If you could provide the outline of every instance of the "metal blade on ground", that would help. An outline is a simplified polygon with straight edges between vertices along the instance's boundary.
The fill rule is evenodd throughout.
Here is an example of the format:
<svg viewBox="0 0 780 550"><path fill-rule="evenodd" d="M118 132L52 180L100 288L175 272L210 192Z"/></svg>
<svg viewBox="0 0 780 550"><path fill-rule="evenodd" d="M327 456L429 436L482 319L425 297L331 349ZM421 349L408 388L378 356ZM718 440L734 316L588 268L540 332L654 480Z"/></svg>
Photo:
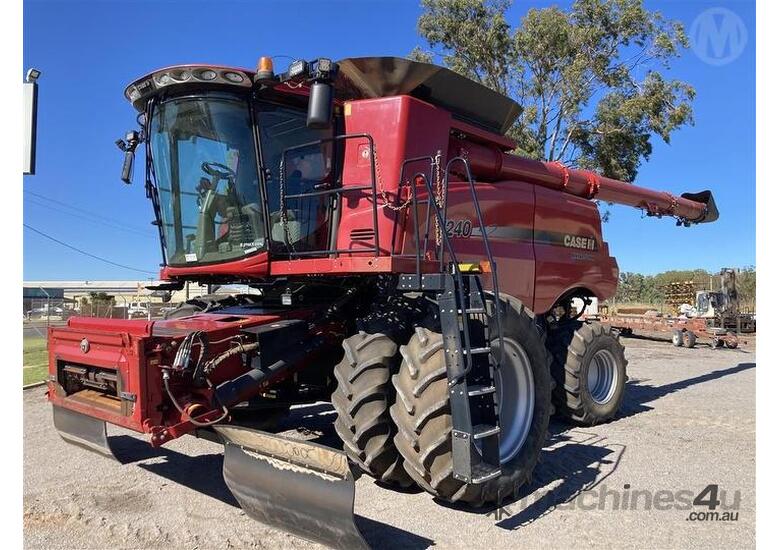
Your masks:
<svg viewBox="0 0 780 550"><path fill-rule="evenodd" d="M241 427L227 426L214 426L226 445L223 472L227 486L248 516L258 521L289 532L306 539L336 548L368 548L354 521L355 483L345 454L325 446Z"/></svg>
<svg viewBox="0 0 780 550"><path fill-rule="evenodd" d="M58 406L53 406L53 423L59 434L65 441L110 458L116 458L109 445L105 422L83 414Z"/></svg>

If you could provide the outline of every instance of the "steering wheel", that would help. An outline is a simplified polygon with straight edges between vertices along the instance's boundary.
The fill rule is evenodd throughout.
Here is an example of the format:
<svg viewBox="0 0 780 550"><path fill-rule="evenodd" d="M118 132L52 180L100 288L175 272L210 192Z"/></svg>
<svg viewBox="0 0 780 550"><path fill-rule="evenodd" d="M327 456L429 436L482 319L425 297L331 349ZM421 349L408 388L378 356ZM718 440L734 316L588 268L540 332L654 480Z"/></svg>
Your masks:
<svg viewBox="0 0 780 550"><path fill-rule="evenodd" d="M203 162L201 166L202 170L217 180L222 179L236 179L236 172L224 164L213 162Z"/></svg>

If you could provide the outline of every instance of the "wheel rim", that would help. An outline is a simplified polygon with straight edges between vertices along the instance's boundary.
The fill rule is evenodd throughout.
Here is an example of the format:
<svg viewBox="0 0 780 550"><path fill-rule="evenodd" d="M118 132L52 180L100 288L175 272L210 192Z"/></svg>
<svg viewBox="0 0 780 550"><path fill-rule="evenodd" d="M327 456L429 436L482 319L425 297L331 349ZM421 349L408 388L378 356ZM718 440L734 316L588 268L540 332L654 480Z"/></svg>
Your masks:
<svg viewBox="0 0 780 550"><path fill-rule="evenodd" d="M605 404L611 399L615 392L617 385L617 361L613 354L607 349L603 349L596 352L588 364L587 378L588 390L594 402L601 404Z"/></svg>
<svg viewBox="0 0 780 550"><path fill-rule="evenodd" d="M534 378L530 360L521 346L513 340L504 337L504 351L502 364L495 372L495 382L497 398L499 406L500 438L499 452L501 465L510 460L518 454L526 439L532 425L535 401ZM498 350L498 339L491 343L495 354Z"/></svg>

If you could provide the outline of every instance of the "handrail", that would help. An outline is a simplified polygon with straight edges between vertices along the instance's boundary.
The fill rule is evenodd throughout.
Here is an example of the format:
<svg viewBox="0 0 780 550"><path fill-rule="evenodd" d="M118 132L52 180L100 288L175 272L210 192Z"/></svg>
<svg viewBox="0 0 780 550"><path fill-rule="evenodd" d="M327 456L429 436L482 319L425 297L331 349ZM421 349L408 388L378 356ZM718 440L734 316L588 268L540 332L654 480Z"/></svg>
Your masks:
<svg viewBox="0 0 780 550"><path fill-rule="evenodd" d="M420 248L419 221L417 186L418 178L426 179L426 175L419 171L413 175L410 186L412 198L410 206L412 213L414 229L414 245L415 273L418 279L421 275L421 264L422 256L427 249L430 224L430 197L434 195L429 195L426 211L426 224L425 237L422 249ZM402 162L399 177L399 191L400 191L407 165L423 161L429 161L431 168L431 179L433 176L433 171L435 167L435 160L433 156L422 156L406 159ZM393 240L392 249L395 250L395 243ZM394 257L403 257L403 254L399 254ZM395 238L395 229L392 237Z"/></svg>
<svg viewBox="0 0 780 550"><path fill-rule="evenodd" d="M495 262L485 228L484 221L469 163L466 158L458 156L451 159L447 162L445 170L443 188L443 205L445 220L447 213L447 203L449 188L450 169L453 164L458 162L462 162L465 169L466 178L468 183L485 251L491 271L491 275L497 313L496 318L496 325L499 341L499 357L497 363L499 366L503 361L503 356L504 348L502 324L501 318L503 313L501 306L500 295L497 272L497 266ZM446 229L444 232L443 241L446 235ZM464 374L464 376L468 374L468 369Z"/></svg>
<svg viewBox="0 0 780 550"><path fill-rule="evenodd" d="M400 168L398 191L400 195L407 166L411 164L426 161L430 164L430 176L418 170L414 175L410 184L414 247L415 271L418 281L422 275L421 263L429 242L432 209L441 230L441 242L437 243L440 272L444 272L445 247L449 257L452 271L457 283L458 302L464 313L466 309L466 297L464 291L464 281L455 250L447 231L448 198L452 165L459 163L463 165L483 244L490 269L496 309L496 328L498 333L499 347L498 366L503 362L504 345L502 319L503 310L501 305L497 269L487 233L469 162L465 157L454 157L447 162L442 183L442 196L438 198L432 184L435 170L439 169L434 156L421 156L403 160ZM340 187L290 195L286 195L286 190L282 186L280 207L286 214L287 208L286 200L331 195L341 195L350 192L371 190L374 243L374 252L378 257L380 253L378 218L375 145L371 134L361 133L336 136L289 147L283 151L280 167L280 182L286 172L286 156L292 151L328 142L335 142L358 138L367 139L370 147L371 183L367 185ZM464 349L460 348L462 340L458 339L458 353L466 359L465 370L448 383L451 387L459 383L472 371L473 361L469 326L467 318L462 331ZM421 247L420 239L419 200L417 185L420 181L424 184L428 196L426 210L424 239ZM331 254L335 255L355 253L354 249L332 249L300 252L288 250L287 254L291 257ZM409 257L403 253L394 254L396 227L393 232L390 256L395 257ZM290 245L285 231L284 236L286 246ZM484 296L484 291L479 284L479 292ZM366 252L368 248L357 252Z"/></svg>
<svg viewBox="0 0 780 550"><path fill-rule="evenodd" d="M298 199L337 194L338 195L350 192L371 190L372 200L372 218L374 238L374 254L379 257L380 249L378 223L376 175L376 164L375 145L373 137L367 133L357 133L353 134L344 134L313 141L289 147L283 150L280 166L280 208L287 218L287 199ZM368 185L337 187L305 193L300 193L292 195L286 195L286 189L281 185L281 181L285 177L287 164L286 163L287 155L292 151L330 142L339 142L359 138L368 139L371 174L371 183ZM284 237L289 256L298 256L337 255L355 252L354 250L333 248L329 249L310 251L300 251L290 250L291 247L288 238L287 230L284 230ZM371 250L367 248L359 252Z"/></svg>

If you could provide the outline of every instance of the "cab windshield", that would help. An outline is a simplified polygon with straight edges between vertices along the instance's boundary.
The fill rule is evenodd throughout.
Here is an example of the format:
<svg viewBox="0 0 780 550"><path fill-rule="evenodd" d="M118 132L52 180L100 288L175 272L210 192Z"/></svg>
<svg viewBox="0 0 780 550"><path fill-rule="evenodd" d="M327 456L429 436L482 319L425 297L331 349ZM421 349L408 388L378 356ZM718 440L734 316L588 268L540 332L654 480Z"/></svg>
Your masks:
<svg viewBox="0 0 780 550"><path fill-rule="evenodd" d="M149 130L149 135L157 187L167 263L175 266L219 262L237 259L261 250L267 245L250 109L246 101L227 95L207 94L198 96L169 99L155 107Z"/></svg>

